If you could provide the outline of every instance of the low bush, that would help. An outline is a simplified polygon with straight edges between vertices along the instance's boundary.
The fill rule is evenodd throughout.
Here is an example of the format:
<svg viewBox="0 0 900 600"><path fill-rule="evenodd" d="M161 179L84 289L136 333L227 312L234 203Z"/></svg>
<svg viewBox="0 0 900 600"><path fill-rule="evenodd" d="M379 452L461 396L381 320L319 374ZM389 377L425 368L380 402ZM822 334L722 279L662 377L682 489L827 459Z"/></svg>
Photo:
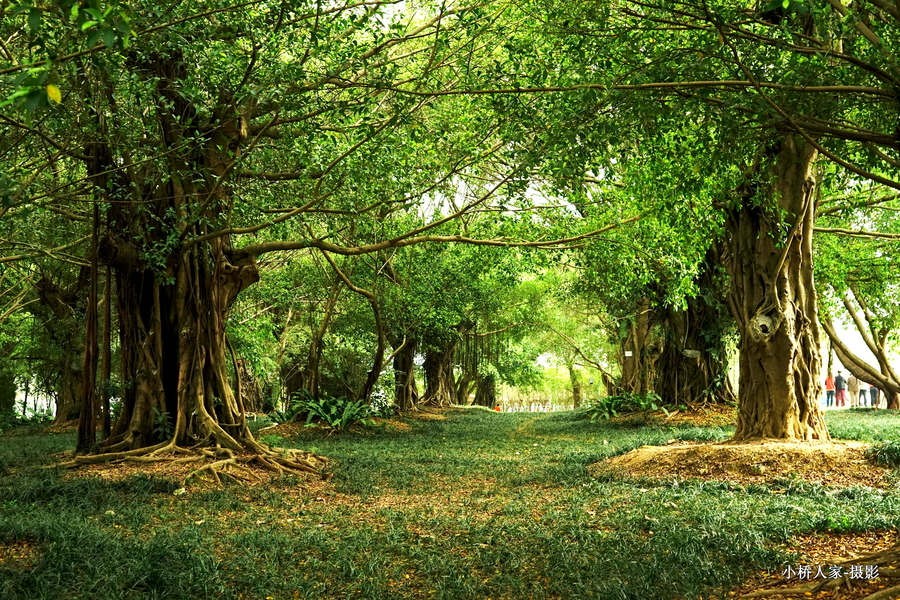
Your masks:
<svg viewBox="0 0 900 600"><path fill-rule="evenodd" d="M372 425L371 417L378 416L378 412L363 400L351 400L341 397L334 397L324 396L316 398L304 389L295 393L292 397L288 407L284 412L276 411L268 417L276 423L280 423L304 420L311 426L315 419L333 429L344 430L353 425L359 423L366 425Z"/></svg>
<svg viewBox="0 0 900 600"><path fill-rule="evenodd" d="M315 418L333 429L344 430L358 422L366 425L372 424L371 417L374 416L372 408L363 400L349 400L345 398L321 397L317 399L312 397L308 397L300 403L302 411L307 414L306 420L310 425Z"/></svg>
<svg viewBox="0 0 900 600"><path fill-rule="evenodd" d="M878 464L895 468L900 467L900 443L893 441L883 441L872 446L868 452L869 457Z"/></svg>
<svg viewBox="0 0 900 600"><path fill-rule="evenodd" d="M52 415L48 412L38 412L31 415L21 415L14 413L0 413L0 433L7 430L28 427L40 427L48 425L52 422Z"/></svg>
<svg viewBox="0 0 900 600"><path fill-rule="evenodd" d="M600 398L590 404L585 408L584 412L589 419L593 421L601 419L606 420L617 416L621 413L642 412L646 417L650 412L662 409L666 412L662 405L661 397L652 391L644 395L627 392L621 394Z"/></svg>

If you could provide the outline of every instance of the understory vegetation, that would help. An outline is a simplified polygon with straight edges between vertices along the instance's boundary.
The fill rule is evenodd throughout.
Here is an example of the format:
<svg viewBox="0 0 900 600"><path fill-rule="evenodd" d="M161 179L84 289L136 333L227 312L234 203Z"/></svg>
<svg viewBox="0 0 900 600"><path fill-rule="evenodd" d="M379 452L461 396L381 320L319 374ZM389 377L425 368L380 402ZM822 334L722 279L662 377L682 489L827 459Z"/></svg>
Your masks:
<svg viewBox="0 0 900 600"><path fill-rule="evenodd" d="M301 481L289 475L269 486L180 489L182 483L163 474L137 474L120 480L43 468L52 454L72 447L71 434L19 430L0 437L0 597L8 600L172 598L373 598L515 598L694 599L721 596L752 572L775 571L796 559L787 543L793 535L810 532L856 532L895 528L900 522L900 493L861 487L839 489L789 480L750 485L666 479L590 478L586 466L645 444L663 444L672 439L721 440L731 436L731 428L665 425L620 419L592 422L580 411L552 413L500 413L474 408L444 413L445 419L401 419L394 428L365 428L325 435L320 428L298 428L298 436L280 442L332 456L334 477L330 482ZM898 439L900 415L892 411L827 414L834 437L862 438L874 432Z"/></svg>

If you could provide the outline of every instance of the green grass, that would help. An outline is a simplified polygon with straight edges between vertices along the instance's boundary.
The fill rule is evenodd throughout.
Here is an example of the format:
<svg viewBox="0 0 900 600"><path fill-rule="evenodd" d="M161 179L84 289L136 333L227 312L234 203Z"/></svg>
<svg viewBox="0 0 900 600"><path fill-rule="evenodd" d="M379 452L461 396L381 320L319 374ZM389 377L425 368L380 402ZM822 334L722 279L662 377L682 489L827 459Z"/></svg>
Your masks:
<svg viewBox="0 0 900 600"><path fill-rule="evenodd" d="M900 440L900 411L892 410L876 410L864 408L856 408L844 410L826 412L826 419L832 438L866 441L883 441Z"/></svg>
<svg viewBox="0 0 900 600"><path fill-rule="evenodd" d="M749 571L776 569L795 558L775 548L796 533L816 531L854 532L900 526L900 493L859 488L837 490L793 480L743 487L729 483L589 478L585 466L645 444L660 444L672 439L717 440L729 437L730 428L644 426L636 423L589 423L574 412L540 414L458 411L445 421L409 421L410 431L378 430L325 436L310 429L284 444L314 449L334 459L334 485L300 486L290 477L272 486L199 491L176 496L177 482L142 475L117 482L81 478L63 479L55 471L42 468L49 454L72 446L71 436L51 435L0 438L0 546L25 545L33 551L28 560L0 561L0 598L7 600L70 599L345 598L506 599L581 598L664 600L706 598L736 585ZM835 438L886 439L900 430L900 416L886 411L827 414Z"/></svg>

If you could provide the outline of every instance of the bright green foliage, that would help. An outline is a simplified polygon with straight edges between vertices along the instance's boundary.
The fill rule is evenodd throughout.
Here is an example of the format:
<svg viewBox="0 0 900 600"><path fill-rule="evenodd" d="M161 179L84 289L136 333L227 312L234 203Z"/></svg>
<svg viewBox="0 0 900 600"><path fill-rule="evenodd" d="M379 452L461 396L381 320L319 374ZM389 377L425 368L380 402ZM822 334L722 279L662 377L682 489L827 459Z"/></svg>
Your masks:
<svg viewBox="0 0 900 600"><path fill-rule="evenodd" d="M0 433L7 430L13 429L33 427L44 427L48 425L52 422L52 415L48 413L39 412L35 414L27 415L21 415L11 412L0 415Z"/></svg>
<svg viewBox="0 0 900 600"><path fill-rule="evenodd" d="M870 449L868 455L872 459L878 464L885 466L896 468L900 468L900 444L896 441L884 441L876 444Z"/></svg>
<svg viewBox="0 0 900 600"><path fill-rule="evenodd" d="M171 438L174 428L174 423L172 422L171 415L166 411L160 411L155 407L153 407L153 414L154 424L153 431L158 441L165 441Z"/></svg>
<svg viewBox="0 0 900 600"><path fill-rule="evenodd" d="M362 400L351 400L341 397L336 398L332 397L320 396L319 398L307 397L301 399L298 403L299 410L306 415L307 424L313 424L313 420L319 420L329 427L339 430L345 430L352 425L359 423L366 425L372 424L370 418L373 414L372 408Z"/></svg>
<svg viewBox="0 0 900 600"><path fill-rule="evenodd" d="M269 445L271 447L276 447L284 445L284 438L278 435L274 434L266 434L258 437L258 440L262 443Z"/></svg>
<svg viewBox="0 0 900 600"><path fill-rule="evenodd" d="M661 398L653 391L643 395L632 393L627 393L597 398L585 407L584 413L591 421L606 420L627 413L640 412L646 419L651 412L662 409L664 411Z"/></svg>
<svg viewBox="0 0 900 600"><path fill-rule="evenodd" d="M371 424L371 417L375 415L374 409L362 400L354 400L341 397L333 397L322 395L318 398L313 397L307 390L300 390L294 394L287 409L283 411L276 411L269 417L277 423L284 423L304 419L308 425L315 425L314 420L334 429L344 430L353 425L359 423L366 425Z"/></svg>

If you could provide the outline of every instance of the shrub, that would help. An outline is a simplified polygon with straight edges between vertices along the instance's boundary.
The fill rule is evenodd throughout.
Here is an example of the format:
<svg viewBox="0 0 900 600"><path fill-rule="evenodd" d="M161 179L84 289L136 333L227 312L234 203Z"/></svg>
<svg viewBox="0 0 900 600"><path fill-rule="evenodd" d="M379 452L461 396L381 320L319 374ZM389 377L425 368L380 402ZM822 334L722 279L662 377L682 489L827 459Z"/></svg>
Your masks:
<svg viewBox="0 0 900 600"><path fill-rule="evenodd" d="M299 390L291 395L288 405L283 412L276 410L268 417L277 424L291 422L298 419L305 413L304 404L307 400L313 399L311 394L306 390Z"/></svg>
<svg viewBox="0 0 900 600"><path fill-rule="evenodd" d="M306 422L311 425L314 418L335 429L346 429L352 425L358 423L369 425L372 417L377 415L377 411L362 400L351 400L341 397L333 397L323 396L315 399L307 390L301 390L293 395L289 407L283 412L277 411L269 417L277 423L299 420L305 417Z"/></svg>
<svg viewBox="0 0 900 600"><path fill-rule="evenodd" d="M900 467L900 443L893 441L886 441L875 444L871 447L867 453L870 459L873 459L877 464L895 468Z"/></svg>
<svg viewBox="0 0 900 600"><path fill-rule="evenodd" d="M651 412L661 408L661 399L655 392L650 392L644 395L626 392L626 393L600 398L588 405L585 410L585 414L590 420L607 419L618 416L620 413L643 412L645 417Z"/></svg>
<svg viewBox="0 0 900 600"><path fill-rule="evenodd" d="M351 400L341 397L336 398L323 396L317 399L309 397L301 401L302 411L307 414L307 424L311 423L313 419L318 419L334 429L346 429L353 424L360 423L368 425L372 423L371 418L373 414L372 408L362 400Z"/></svg>
<svg viewBox="0 0 900 600"><path fill-rule="evenodd" d="M0 432L5 430L29 427L39 427L49 425L52 421L52 416L50 412L40 411L30 415L20 415L13 413L0 413Z"/></svg>

